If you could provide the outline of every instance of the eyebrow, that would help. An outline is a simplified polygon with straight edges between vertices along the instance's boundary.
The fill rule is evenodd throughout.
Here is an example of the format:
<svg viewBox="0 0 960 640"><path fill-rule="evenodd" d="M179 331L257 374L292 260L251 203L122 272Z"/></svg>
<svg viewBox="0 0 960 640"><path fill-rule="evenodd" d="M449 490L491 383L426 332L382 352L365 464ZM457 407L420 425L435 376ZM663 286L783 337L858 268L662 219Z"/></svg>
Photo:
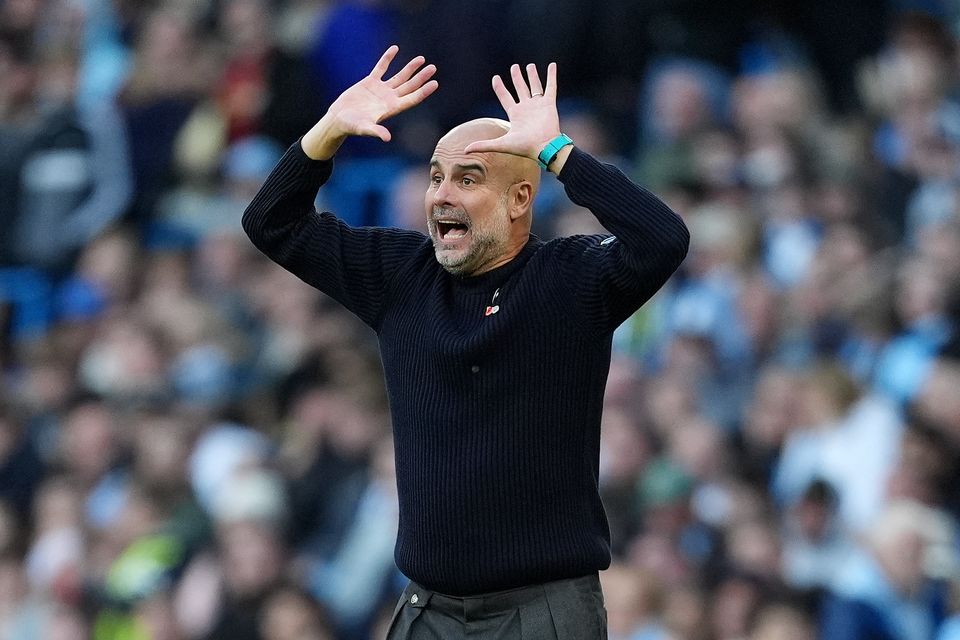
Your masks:
<svg viewBox="0 0 960 640"><path fill-rule="evenodd" d="M485 167L479 163L469 163L467 164L454 164L453 168L461 173L476 172L484 176L487 173ZM434 159L430 163L430 168L440 168L440 164L438 160Z"/></svg>

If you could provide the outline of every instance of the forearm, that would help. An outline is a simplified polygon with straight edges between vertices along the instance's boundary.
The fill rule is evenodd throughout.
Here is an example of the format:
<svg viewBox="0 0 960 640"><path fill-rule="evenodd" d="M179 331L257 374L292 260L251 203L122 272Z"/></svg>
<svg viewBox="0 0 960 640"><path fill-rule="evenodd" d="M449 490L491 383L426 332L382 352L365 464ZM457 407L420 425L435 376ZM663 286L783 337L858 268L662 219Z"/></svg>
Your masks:
<svg viewBox="0 0 960 640"><path fill-rule="evenodd" d="M563 150L571 149L558 176L564 185L568 196L574 203L589 209L605 227L615 235L628 253L643 265L637 265L646 270L665 271L668 275L676 269L686 254L689 242L689 233L682 219L654 194L633 182L617 168L600 162L581 150L570 147Z"/></svg>
<svg viewBox="0 0 960 640"><path fill-rule="evenodd" d="M243 227L253 243L270 258L301 279L335 299L369 325L376 327L384 294L393 273L426 240L421 234L390 229L351 227L330 213L317 213L314 203L318 190L329 178L333 162L310 160L298 142L290 148L271 173L243 215Z"/></svg>
<svg viewBox="0 0 960 640"><path fill-rule="evenodd" d="M307 216L315 214L314 202L319 189L329 178L332 170L332 161L320 162L312 160L306 156L299 142L291 146L271 172L243 214L242 227L255 245L269 255L276 249L275 245L282 244L284 234L292 232L290 227Z"/></svg>
<svg viewBox="0 0 960 640"><path fill-rule="evenodd" d="M600 335L606 335L633 313L661 287L674 272L685 257L689 240L689 234L682 220L655 195L635 184L616 168L599 162L585 153L574 149L569 156L560 177L572 201L591 210L606 229L615 234L615 238L600 239L588 236L567 238L567 255L563 266L572 296L571 305L587 329Z"/></svg>

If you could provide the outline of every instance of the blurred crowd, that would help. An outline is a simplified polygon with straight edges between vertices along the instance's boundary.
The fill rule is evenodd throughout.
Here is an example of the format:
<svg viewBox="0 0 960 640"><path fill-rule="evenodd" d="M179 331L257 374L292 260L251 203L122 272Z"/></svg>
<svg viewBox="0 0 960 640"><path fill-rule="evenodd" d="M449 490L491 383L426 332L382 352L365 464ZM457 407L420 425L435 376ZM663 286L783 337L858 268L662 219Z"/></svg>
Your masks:
<svg viewBox="0 0 960 640"><path fill-rule="evenodd" d="M0 640L356 640L382 637L404 580L392 561L397 519L390 423L374 335L337 305L260 256L239 229L240 214L277 159L392 42L439 65L439 93L390 124L395 141L349 140L318 203L352 223L421 228L426 160L441 132L471 117L500 114L488 81L513 63L558 61L562 128L585 150L615 163L674 206L693 232L690 256L665 288L616 332L602 434L600 488L610 519L614 564L602 574L612 640L960 640L960 57L960 4L944 0L766 2L519 0L0 0ZM593 216L567 202L559 182L545 179L535 206L535 232L542 237L602 231Z"/></svg>

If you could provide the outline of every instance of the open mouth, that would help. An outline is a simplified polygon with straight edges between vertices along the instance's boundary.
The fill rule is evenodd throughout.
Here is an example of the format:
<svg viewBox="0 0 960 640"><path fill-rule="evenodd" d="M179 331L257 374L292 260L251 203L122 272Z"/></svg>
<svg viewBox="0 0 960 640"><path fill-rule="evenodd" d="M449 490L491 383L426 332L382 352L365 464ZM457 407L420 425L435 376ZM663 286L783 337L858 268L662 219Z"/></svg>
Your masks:
<svg viewBox="0 0 960 640"><path fill-rule="evenodd" d="M469 230L467 225L462 223L451 220L439 220L436 222L438 237L444 241L455 241L464 238Z"/></svg>

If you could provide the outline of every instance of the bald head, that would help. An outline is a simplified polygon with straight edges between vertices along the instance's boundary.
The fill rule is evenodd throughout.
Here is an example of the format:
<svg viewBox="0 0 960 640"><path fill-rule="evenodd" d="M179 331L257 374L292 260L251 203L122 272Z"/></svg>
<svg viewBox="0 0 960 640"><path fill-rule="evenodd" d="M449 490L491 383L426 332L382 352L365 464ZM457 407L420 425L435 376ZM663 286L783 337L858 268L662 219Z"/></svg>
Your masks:
<svg viewBox="0 0 960 640"><path fill-rule="evenodd" d="M508 121L496 118L479 118L459 124L441 137L437 144L437 149L463 150L473 142L498 138L510 131L510 125ZM489 164L505 169L505 176L510 184L526 180L531 184L535 193L539 187L541 171L536 161L529 158L503 153L488 152L477 154L488 158Z"/></svg>
<svg viewBox="0 0 960 640"><path fill-rule="evenodd" d="M498 138L510 131L510 122L496 118L479 118L459 124L438 140L438 145L442 143L452 143L463 142L467 144L473 141Z"/></svg>
<svg viewBox="0 0 960 640"><path fill-rule="evenodd" d="M445 134L438 142L452 141L463 139L469 139L470 143L476 140L488 140L499 137L510 131L510 123L499 118L478 118L475 120L470 120L456 126Z"/></svg>

